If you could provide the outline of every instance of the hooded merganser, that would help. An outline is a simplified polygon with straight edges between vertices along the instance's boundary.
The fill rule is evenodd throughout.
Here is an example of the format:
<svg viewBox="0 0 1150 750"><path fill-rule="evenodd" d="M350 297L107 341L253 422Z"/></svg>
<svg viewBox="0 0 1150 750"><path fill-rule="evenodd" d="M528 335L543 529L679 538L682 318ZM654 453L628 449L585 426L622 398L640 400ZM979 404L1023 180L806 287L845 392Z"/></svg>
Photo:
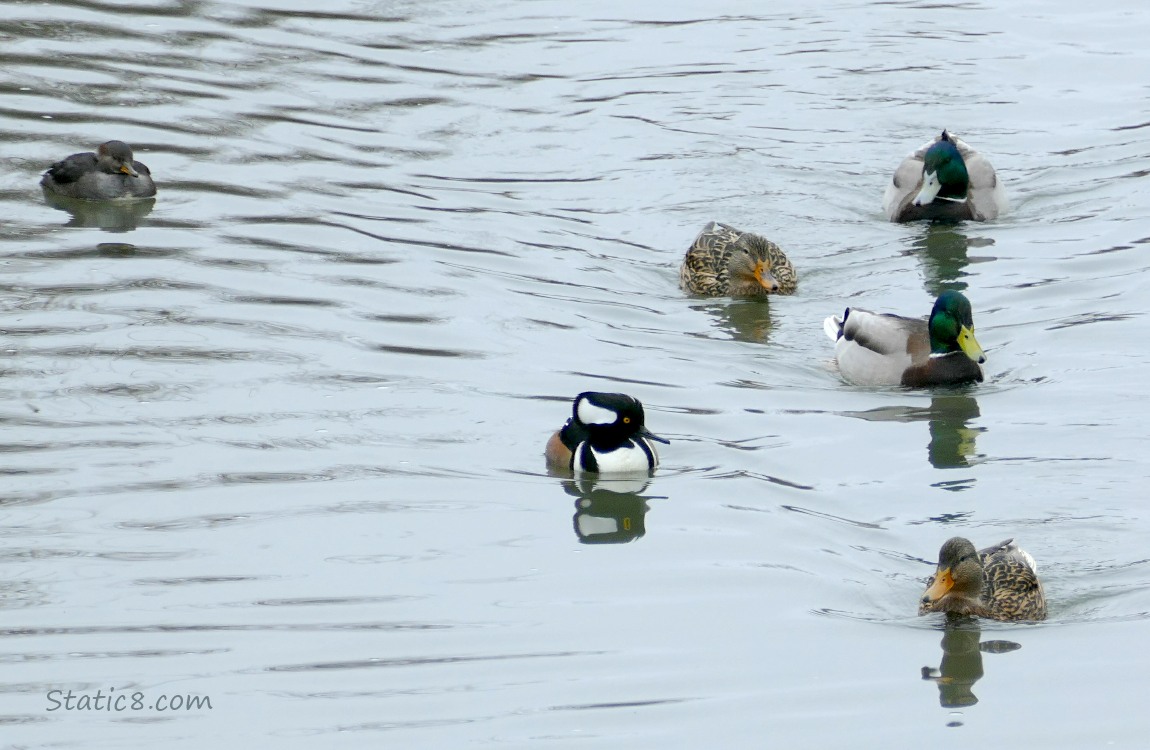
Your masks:
<svg viewBox="0 0 1150 750"><path fill-rule="evenodd" d="M581 473L630 473L651 471L658 466L658 457L652 441L666 443L670 442L653 434L645 428L643 406L638 400L628 395L616 393L585 392L578 395L573 402L572 415L561 429L552 435L547 444L545 453L549 466Z"/></svg>
<svg viewBox="0 0 1150 750"><path fill-rule="evenodd" d="M51 165L44 174L40 184L46 191L69 198L88 200L106 200L147 198L156 195L156 188L147 166L134 160L131 148L121 141L110 141L100 145L95 153L89 152L73 154Z"/></svg>

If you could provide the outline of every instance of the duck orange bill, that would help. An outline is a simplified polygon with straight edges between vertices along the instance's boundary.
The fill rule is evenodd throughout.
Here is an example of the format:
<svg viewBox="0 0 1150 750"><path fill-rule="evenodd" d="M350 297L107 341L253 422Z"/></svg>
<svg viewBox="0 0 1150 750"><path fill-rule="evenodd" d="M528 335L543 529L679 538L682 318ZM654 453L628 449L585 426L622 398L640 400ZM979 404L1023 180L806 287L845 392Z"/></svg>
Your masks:
<svg viewBox="0 0 1150 750"><path fill-rule="evenodd" d="M138 172L131 166L127 164L123 164L120 168L120 172L128 175L134 177L139 177Z"/></svg>
<svg viewBox="0 0 1150 750"><path fill-rule="evenodd" d="M754 276L761 286L769 291L777 291L779 288L779 282L774 278L766 264L761 262L756 265Z"/></svg>
<svg viewBox="0 0 1150 750"><path fill-rule="evenodd" d="M665 444L669 444L669 440L658 436L652 433L644 426L638 432L639 435L647 439L656 441Z"/></svg>
<svg viewBox="0 0 1150 750"><path fill-rule="evenodd" d="M950 591L954 585L953 575L949 567L945 569L940 569L936 572L933 583L927 590L923 596L923 600L932 603L938 601Z"/></svg>

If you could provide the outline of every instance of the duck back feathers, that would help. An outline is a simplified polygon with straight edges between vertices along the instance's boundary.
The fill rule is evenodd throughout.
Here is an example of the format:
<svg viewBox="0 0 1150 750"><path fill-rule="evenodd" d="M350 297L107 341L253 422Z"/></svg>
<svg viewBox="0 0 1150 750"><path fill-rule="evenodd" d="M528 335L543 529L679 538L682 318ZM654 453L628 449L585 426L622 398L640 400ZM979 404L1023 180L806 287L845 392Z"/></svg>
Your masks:
<svg viewBox="0 0 1150 750"><path fill-rule="evenodd" d="M1015 544L1012 539L1008 539L978 552L984 568L983 602L989 616L1003 620L1040 620L1046 618L1046 602L1043 588L1037 574L1037 566L1032 556Z"/></svg>

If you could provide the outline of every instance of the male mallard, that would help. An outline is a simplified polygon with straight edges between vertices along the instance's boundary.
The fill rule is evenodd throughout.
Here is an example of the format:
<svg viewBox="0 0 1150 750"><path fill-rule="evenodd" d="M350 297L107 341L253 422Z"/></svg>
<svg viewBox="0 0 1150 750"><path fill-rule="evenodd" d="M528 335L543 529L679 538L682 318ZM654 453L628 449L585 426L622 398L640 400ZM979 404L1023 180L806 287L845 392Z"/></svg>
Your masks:
<svg viewBox="0 0 1150 750"><path fill-rule="evenodd" d="M858 385L900 385L914 387L960 384L984 379L980 364L986 359L975 337L970 303L964 295L955 291L946 291L938 297L927 321L890 314L878 314L855 308L847 308L841 318L832 315L824 320L824 331L836 344L835 355L841 375L849 382Z"/></svg>
<svg viewBox="0 0 1150 750"><path fill-rule="evenodd" d="M680 270L680 287L695 295L750 297L792 293L796 286L796 274L794 268L784 253L776 244L756 234L742 232L724 224L711 222L703 229L687 252Z"/></svg>
<svg viewBox="0 0 1150 750"><path fill-rule="evenodd" d="M100 145L95 153L90 152L73 154L51 165L44 174L40 184L46 191L69 198L91 200L105 200L146 198L156 195L156 188L147 166L135 160L131 149L127 144L120 141L110 141Z"/></svg>
<svg viewBox="0 0 1150 750"><path fill-rule="evenodd" d="M645 426L644 410L640 401L626 394L614 393L585 392L578 395L573 402L572 415L562 427L550 437L545 448L547 463L553 469L568 469L578 473L590 472L602 474L648 472L658 467L658 456L652 441L668 443L666 439L654 435Z"/></svg>
<svg viewBox="0 0 1150 750"><path fill-rule="evenodd" d="M994 219L1008 207L1005 194L990 163L963 141L944 130L941 135L904 159L897 169L883 199L883 210L891 222L904 222L922 219L957 220L969 219L979 221Z"/></svg>
<svg viewBox="0 0 1150 750"><path fill-rule="evenodd" d="M919 614L942 612L959 616L977 616L1000 620L1041 620L1046 618L1046 604L1042 586L1037 576L1037 567L1032 557L1009 539L978 552L969 540L956 536L945 542L940 550L937 569L920 601Z"/></svg>

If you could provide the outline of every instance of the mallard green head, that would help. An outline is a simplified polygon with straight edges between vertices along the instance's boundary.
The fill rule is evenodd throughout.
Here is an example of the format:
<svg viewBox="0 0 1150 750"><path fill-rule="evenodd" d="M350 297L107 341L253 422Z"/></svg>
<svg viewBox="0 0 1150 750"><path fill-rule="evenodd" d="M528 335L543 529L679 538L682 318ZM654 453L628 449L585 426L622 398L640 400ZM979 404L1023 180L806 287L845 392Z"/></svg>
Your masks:
<svg viewBox="0 0 1150 750"><path fill-rule="evenodd" d="M945 129L939 139L928 148L924 156L923 183L921 190L914 200L914 205L919 206L928 204L937 198L952 201L966 201L969 184L969 176L965 162L958 148Z"/></svg>
<svg viewBox="0 0 1150 750"><path fill-rule="evenodd" d="M956 291L945 291L937 298L931 313L928 324L932 354L947 354L960 351L976 363L982 364L986 359L981 347L975 337L971 305L964 295Z"/></svg>
<svg viewBox="0 0 1150 750"><path fill-rule="evenodd" d="M974 545L966 538L954 537L945 542L940 550L936 572L921 600L920 611L944 611L965 614L978 605L982 589L984 571L982 562Z"/></svg>

